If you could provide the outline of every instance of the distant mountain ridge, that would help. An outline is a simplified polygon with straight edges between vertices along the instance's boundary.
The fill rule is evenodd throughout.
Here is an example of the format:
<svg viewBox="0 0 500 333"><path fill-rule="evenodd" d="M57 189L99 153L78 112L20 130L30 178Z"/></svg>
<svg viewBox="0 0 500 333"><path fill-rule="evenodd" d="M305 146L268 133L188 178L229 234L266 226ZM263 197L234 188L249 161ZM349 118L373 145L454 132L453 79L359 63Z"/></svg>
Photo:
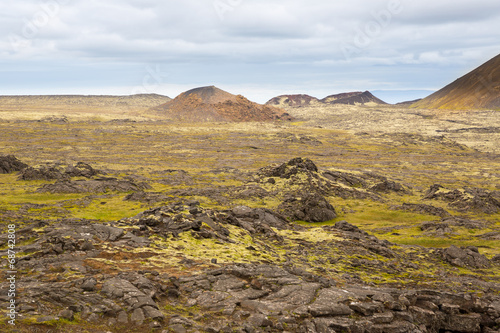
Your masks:
<svg viewBox="0 0 500 333"><path fill-rule="evenodd" d="M374 96L374 95L368 91L359 91L330 95L322 99L321 100L315 97L303 94L281 95L271 99L265 104L269 105L298 107L311 105L332 104L361 105L380 105L389 104Z"/></svg>
<svg viewBox="0 0 500 333"><path fill-rule="evenodd" d="M134 109L135 110L146 110L154 106L170 101L169 97L157 94L138 94L136 95L121 96L101 95L29 95L23 96L19 95L5 96L0 96L0 110L5 111L17 111L21 110L26 111L33 109L59 110L84 110L88 109L103 110L113 109L124 110Z"/></svg>
<svg viewBox="0 0 500 333"><path fill-rule="evenodd" d="M209 86L192 89L182 93L174 99L157 107L152 108L151 110L162 114L167 118L174 120L203 122L208 121L232 121L236 122L249 121L268 121L282 119L287 120L292 118L283 110L272 106L258 104L250 101L241 95L234 95L229 93L214 86Z"/></svg>
<svg viewBox="0 0 500 333"><path fill-rule="evenodd" d="M453 109L457 110L470 109L500 109L500 55L498 55L482 65L427 97L411 105L411 107L418 108L441 109Z"/></svg>

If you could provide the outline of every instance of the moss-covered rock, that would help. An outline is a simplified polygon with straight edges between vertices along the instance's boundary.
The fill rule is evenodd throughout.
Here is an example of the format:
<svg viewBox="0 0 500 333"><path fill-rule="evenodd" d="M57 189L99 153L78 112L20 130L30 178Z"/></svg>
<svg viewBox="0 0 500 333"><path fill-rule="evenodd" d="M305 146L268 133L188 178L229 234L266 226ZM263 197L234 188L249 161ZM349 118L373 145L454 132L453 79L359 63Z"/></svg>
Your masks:
<svg viewBox="0 0 500 333"><path fill-rule="evenodd" d="M289 196L282 202L278 208L279 211L293 221L297 221L297 220L309 222L323 222L335 219L337 216L335 209L324 197L317 193L301 193L294 196Z"/></svg>

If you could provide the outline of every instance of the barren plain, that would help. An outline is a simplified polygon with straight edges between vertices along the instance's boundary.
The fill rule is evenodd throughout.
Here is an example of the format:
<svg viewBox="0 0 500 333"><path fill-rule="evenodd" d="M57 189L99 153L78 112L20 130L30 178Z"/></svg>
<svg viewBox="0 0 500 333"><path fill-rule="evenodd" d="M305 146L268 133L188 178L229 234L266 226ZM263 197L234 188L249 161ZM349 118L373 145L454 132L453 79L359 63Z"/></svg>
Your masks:
<svg viewBox="0 0 500 333"><path fill-rule="evenodd" d="M397 133L418 134L426 136L442 136L480 151L500 153L500 118L497 111L481 110L441 110L413 109L397 106L362 106L340 105L314 105L299 108L287 108L287 111L298 119L304 120L306 126L319 126L327 128L352 131L357 133L364 132L372 134L379 133Z"/></svg>
<svg viewBox="0 0 500 333"><path fill-rule="evenodd" d="M0 109L0 143L5 172L0 175L0 219L3 225L16 224L17 322L15 329L2 319L0 330L7 332L487 332L500 330L500 119L494 111L442 111L407 109L393 106L313 106L287 109L294 121L225 123L179 123L164 121L158 113L148 113L149 104L129 110L122 104L118 107L65 109L45 108L42 103L16 112L8 108ZM3 231L0 241L3 268L7 265L8 237ZM7 298L1 296L0 310L7 319ZM8 285L4 269L1 283L3 291Z"/></svg>

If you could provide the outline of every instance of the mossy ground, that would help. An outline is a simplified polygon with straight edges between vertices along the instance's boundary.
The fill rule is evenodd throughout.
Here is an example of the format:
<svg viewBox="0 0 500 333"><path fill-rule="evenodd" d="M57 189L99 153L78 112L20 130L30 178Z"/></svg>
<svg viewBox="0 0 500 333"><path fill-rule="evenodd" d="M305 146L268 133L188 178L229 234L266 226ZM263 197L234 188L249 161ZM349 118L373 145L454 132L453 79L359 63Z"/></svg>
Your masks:
<svg viewBox="0 0 500 333"><path fill-rule="evenodd" d="M213 239L196 239L189 233L184 233L175 238L154 237L151 247L139 251L122 248L103 248L102 257L86 261L89 266L111 273L127 269L151 269L180 275L191 269L182 261L188 259L195 263L195 269L209 268L211 259L217 258L218 264L234 262L282 263L293 257L298 266L341 281L344 273L355 275L367 283L404 286L423 285L439 287L441 274L468 274L478 276L485 280L498 279L500 271L497 267L484 271L456 268L437 260L432 249L451 246L477 246L482 254L490 258L500 253L499 241L480 239L479 235L500 229L500 214L489 215L454 211L445 202L421 199L431 185L438 183L448 188L475 187L498 191L500 162L497 156L481 152L446 140L407 135L356 134L352 131L307 127L302 123L174 124L158 121L124 123L93 120L55 124L47 122L0 121L0 144L3 154L13 154L27 164L59 163L67 165L83 161L113 177L141 176L152 186L151 192L168 193L175 190L221 186L242 186L247 180L245 175L270 164L284 162L298 156L311 159L323 170L342 170L350 172L372 172L385 176L410 188L411 194L382 194L383 200L328 198L339 214L336 220L315 224L296 222L307 228L303 231L275 231L285 239L282 243L253 237L235 227L229 227L232 244L219 242ZM82 218L106 222L134 216L141 211L162 203L146 203L123 200L128 193L66 194L37 193L36 189L51 181L19 181L16 174L0 175L0 220L3 224L16 223L20 228L26 223L39 219ZM392 260L373 253L347 255L339 249L339 242L347 242L338 235L325 233L321 227L345 220L378 237L395 243L394 250L402 259L415 263L417 268L394 269ZM485 222L487 227L480 229L453 228L452 234L437 237L427 234L418 227L422 222L439 221L440 217L390 209L405 202L430 204L448 210L451 214ZM275 208L281 203L278 196L244 199L227 196L225 204L204 195L190 195L182 198L199 200L204 208L227 209L238 205ZM311 137L322 143L310 144L290 141L283 134ZM352 267L353 258L375 263L373 267ZM278 191L284 186L279 179L276 185L258 184L269 191ZM174 181L178 175L171 170L184 170L190 181ZM94 331L89 323L86 327L74 332ZM237 168L242 174L236 175L230 168Z"/></svg>
<svg viewBox="0 0 500 333"><path fill-rule="evenodd" d="M423 192L435 182L452 189L470 185L496 191L499 182L497 171L500 161L490 154L484 154L460 145L455 145L444 139L429 139L420 136L396 135L371 136L367 134L357 135L347 131L302 127L301 122L277 124L267 123L172 124L159 122L126 123L86 121L57 124L42 122L5 122L0 122L0 141L4 154L13 154L30 165L52 162L67 164L83 161L114 176L140 175L149 179L154 191L164 192L191 187L243 185L229 172L215 172L211 170L226 167L236 168L246 172L255 172L258 168L298 156L310 158L322 169L346 170L350 172L375 172L413 188L413 195L385 195L383 203L366 200L328 198L340 214L339 219L345 219L368 230L400 225L413 226L421 222L436 220L435 216L423 215L392 210L388 207L404 202L429 203L422 199ZM125 193L107 193L102 197L85 194L58 194L36 193L36 189L50 181L18 181L16 174L0 175L0 211L5 222L11 213L31 218L72 217L109 221L132 216L143 210L145 205L123 200ZM219 208L242 204L251 206L275 208L280 202L271 198L255 200L236 199L224 207L207 198L200 197L203 205ZM432 240L422 240L417 230L406 230L403 235L377 233L377 236L397 242L431 245ZM191 185L180 183L173 185L158 182L165 176L160 173L166 169L186 171L194 181ZM438 239L435 244L450 244L468 240L467 244L474 243L475 234L464 230L456 230L461 236L445 241ZM283 133L299 136L306 135L320 141L319 146L287 141ZM471 218L484 219L493 223L493 228L499 228L500 214L485 216L468 213ZM270 191L280 188L279 184L272 185L260 184ZM430 204L448 209L445 203L433 200ZM496 254L499 250L494 247L489 251Z"/></svg>

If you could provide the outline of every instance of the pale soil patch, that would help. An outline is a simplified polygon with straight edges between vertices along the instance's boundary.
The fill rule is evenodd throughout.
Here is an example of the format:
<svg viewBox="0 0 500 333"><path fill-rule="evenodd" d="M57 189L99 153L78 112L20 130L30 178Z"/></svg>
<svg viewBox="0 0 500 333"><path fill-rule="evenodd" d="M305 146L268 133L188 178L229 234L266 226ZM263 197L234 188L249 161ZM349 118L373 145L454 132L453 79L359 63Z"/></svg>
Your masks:
<svg viewBox="0 0 500 333"><path fill-rule="evenodd" d="M500 113L496 111L454 111L410 109L392 106L363 106L341 105L316 105L298 108L286 108L288 113L297 118L304 121L303 126L315 126L359 132L378 133L412 133L430 136L442 135L461 144L486 152L500 153ZM490 131L481 131L477 129L490 128Z"/></svg>

